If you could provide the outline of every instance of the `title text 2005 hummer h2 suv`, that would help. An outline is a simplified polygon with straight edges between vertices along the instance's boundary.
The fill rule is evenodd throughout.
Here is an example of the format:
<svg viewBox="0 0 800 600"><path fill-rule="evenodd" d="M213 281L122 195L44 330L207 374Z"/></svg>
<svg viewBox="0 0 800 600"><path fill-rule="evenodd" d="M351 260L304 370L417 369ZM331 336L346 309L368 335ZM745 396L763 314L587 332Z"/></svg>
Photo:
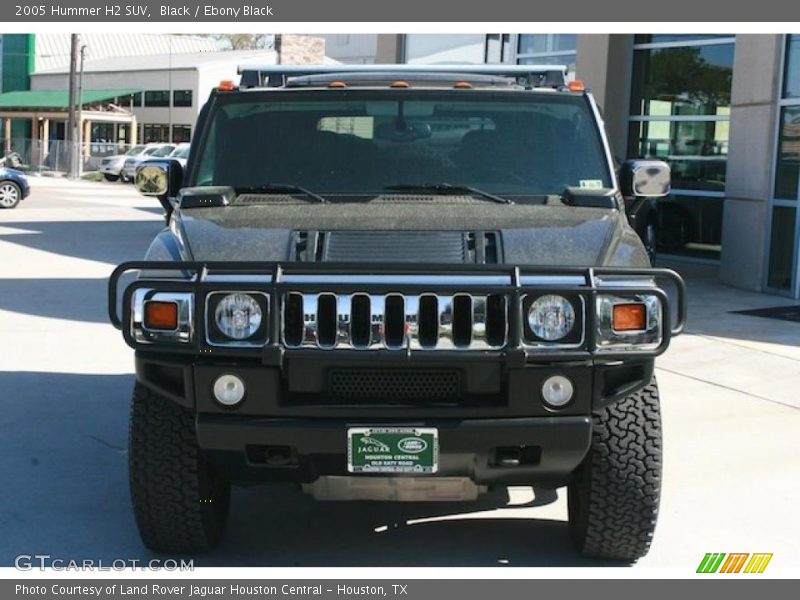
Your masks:
<svg viewBox="0 0 800 600"><path fill-rule="evenodd" d="M174 160L142 166L136 176L138 189L174 208L168 226L151 244L145 261L120 265L110 279L109 315L137 356L130 430L130 482L135 515L144 544L157 551L185 552L211 548L220 538L229 508L230 485L289 481L321 500L471 500L495 485L568 486L569 524L576 545L585 555L633 560L648 552L659 504L662 453L659 398L652 365L684 323L683 284L672 271L651 269L644 247L625 217L625 199L662 196L669 190L669 167L653 160L627 163L616 173L593 96L566 78L564 68L520 66L273 67L243 69L238 88L228 82L213 92L200 115L185 172ZM117 302L123 273L139 273ZM676 288L674 308L658 280Z"/></svg>

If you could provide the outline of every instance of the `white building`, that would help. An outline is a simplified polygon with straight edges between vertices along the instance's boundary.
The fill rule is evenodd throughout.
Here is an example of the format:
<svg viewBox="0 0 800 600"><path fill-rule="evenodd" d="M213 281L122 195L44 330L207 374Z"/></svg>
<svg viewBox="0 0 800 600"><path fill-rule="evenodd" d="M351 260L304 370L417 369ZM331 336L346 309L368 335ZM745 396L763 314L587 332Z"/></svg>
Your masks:
<svg viewBox="0 0 800 600"><path fill-rule="evenodd" d="M237 67L242 64L275 64L276 52L269 50L239 51L157 54L112 57L86 61L84 65L83 87L87 90L122 89L141 89L140 93L118 100L119 104L133 113L138 124L136 140L146 142L173 141L189 141L199 111L213 88L223 80L232 80L238 83ZM34 72L31 76L31 90L63 90L68 87L68 65ZM96 123L92 130L92 140L111 141L132 139L124 130L125 125Z"/></svg>

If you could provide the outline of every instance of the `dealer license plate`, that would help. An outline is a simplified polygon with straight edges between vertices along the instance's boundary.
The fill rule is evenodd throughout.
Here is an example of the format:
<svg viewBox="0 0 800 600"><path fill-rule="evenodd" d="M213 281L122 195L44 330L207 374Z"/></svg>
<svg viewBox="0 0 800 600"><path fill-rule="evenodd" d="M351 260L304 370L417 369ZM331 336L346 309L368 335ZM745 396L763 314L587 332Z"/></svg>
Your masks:
<svg viewBox="0 0 800 600"><path fill-rule="evenodd" d="M361 427L348 429L348 471L352 473L402 473L415 474L436 473L438 468L438 432L436 428L392 427Z"/></svg>

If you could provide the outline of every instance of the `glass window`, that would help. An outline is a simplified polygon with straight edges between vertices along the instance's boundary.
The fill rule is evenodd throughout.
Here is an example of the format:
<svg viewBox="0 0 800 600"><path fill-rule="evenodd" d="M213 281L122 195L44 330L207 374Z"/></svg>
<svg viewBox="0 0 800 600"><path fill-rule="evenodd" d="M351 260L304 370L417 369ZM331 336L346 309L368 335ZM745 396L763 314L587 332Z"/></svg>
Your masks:
<svg viewBox="0 0 800 600"><path fill-rule="evenodd" d="M783 108L781 114L778 151L774 194L776 198L783 199L797 200L800 183L800 106Z"/></svg>
<svg viewBox="0 0 800 600"><path fill-rule="evenodd" d="M536 54L556 52L562 53L567 52L575 52L577 48L577 34L526 34L519 36L518 50L518 54Z"/></svg>
<svg viewBox="0 0 800 600"><path fill-rule="evenodd" d="M169 126L164 124L144 124L142 128L142 143L166 142L169 138Z"/></svg>
<svg viewBox="0 0 800 600"><path fill-rule="evenodd" d="M667 116L704 115L719 115L721 109L729 110L734 50L734 44L728 44L635 50L631 100L631 115L651 115L655 114Z"/></svg>
<svg viewBox="0 0 800 600"><path fill-rule="evenodd" d="M733 37L733 34L643 34L636 34L634 40L634 44L649 44L672 43L678 42L683 43L694 41L712 40L722 38L728 38Z"/></svg>
<svg viewBox="0 0 800 600"><path fill-rule="evenodd" d="M658 204L659 220L659 249L665 252L719 258L721 230L728 148L731 87L735 44L730 41L731 35L647 35L635 36L628 146L628 157L633 158L654 158L664 160L671 165L673 194Z"/></svg>
<svg viewBox="0 0 800 600"><path fill-rule="evenodd" d="M570 74L575 74L576 64L577 34L527 34L519 36L517 58L518 64L566 65Z"/></svg>
<svg viewBox="0 0 800 600"><path fill-rule="evenodd" d="M191 129L192 129L190 125L173 125L173 142L179 143L184 142L189 142L191 139Z"/></svg>
<svg viewBox="0 0 800 600"><path fill-rule="evenodd" d="M788 36L786 54L786 62L784 82L784 97L791 98L800 98L800 35L797 34Z"/></svg>
<svg viewBox="0 0 800 600"><path fill-rule="evenodd" d="M425 34L406 34L405 39L405 46L404 50L406 62L419 64L446 63L468 63L483 64L485 59L486 34L451 34L447 35Z"/></svg>
<svg viewBox="0 0 800 600"><path fill-rule="evenodd" d="M149 107L165 107L169 106L169 91L163 90L165 91L146 91L144 94L144 106Z"/></svg>
<svg viewBox="0 0 800 600"><path fill-rule="evenodd" d="M721 248L723 203L720 199L705 197L701 195L673 195L658 202L659 225L658 230L658 247L660 251L671 254L685 254L705 258L718 259Z"/></svg>
<svg viewBox="0 0 800 600"><path fill-rule="evenodd" d="M650 158L668 161L672 168L672 186L677 189L705 190L723 192L725 184L726 161L728 150L728 131L729 123L725 121L632 121L630 125L629 138L629 156L640 158Z"/></svg>
<svg viewBox="0 0 800 600"><path fill-rule="evenodd" d="M173 93L173 106L178 107L191 107L192 105L193 94L192 90L175 90Z"/></svg>
<svg viewBox="0 0 800 600"><path fill-rule="evenodd" d="M796 215L795 207L773 206L772 231L770 245L770 258L768 274L768 286L776 289L791 290L794 269L793 261Z"/></svg>
<svg viewBox="0 0 800 600"><path fill-rule="evenodd" d="M457 92L432 93L408 91L392 95L353 91L346 98L323 103L312 100L270 102L258 93L222 97L212 118L211 134L217 142L204 141L199 159L200 173L196 185L258 186L271 182L291 183L323 193L364 194L388 193L393 186L445 183L470 186L501 195L525 196L563 193L567 186L609 188L612 184L600 137L586 100L581 96L551 94L472 96ZM262 143L266 136L284 140L279 146Z"/></svg>
<svg viewBox="0 0 800 600"><path fill-rule="evenodd" d="M485 63L501 63L506 62L509 57L510 34L487 34L486 39L486 50Z"/></svg>
<svg viewBox="0 0 800 600"><path fill-rule="evenodd" d="M133 94L119 97L115 99L115 104L124 108L131 106L136 107L141 106L142 96L141 91Z"/></svg>

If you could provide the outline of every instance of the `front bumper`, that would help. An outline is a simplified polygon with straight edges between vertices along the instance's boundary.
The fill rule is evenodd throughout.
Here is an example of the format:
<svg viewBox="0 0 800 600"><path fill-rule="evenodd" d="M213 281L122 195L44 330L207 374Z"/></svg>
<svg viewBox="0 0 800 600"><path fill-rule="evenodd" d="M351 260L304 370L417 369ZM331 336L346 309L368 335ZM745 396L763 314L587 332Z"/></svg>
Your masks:
<svg viewBox="0 0 800 600"><path fill-rule="evenodd" d="M579 465L588 450L591 438L591 424L588 416L534 418L403 421L381 421L379 425L412 425L438 428L440 449L438 477L468 477L478 485L539 485L545 487L557 487L564 484L572 471ZM319 476L347 475L347 427L373 425L373 421L335 419L325 420L303 419L241 419L228 415L199 415L197 422L198 441L209 461L236 483L256 483L265 481L314 482ZM499 462L499 456L519 448L522 459L517 466L505 466Z"/></svg>
<svg viewBox="0 0 800 600"><path fill-rule="evenodd" d="M233 482L242 484L275 481L310 483L323 475L346 475L347 428L366 426L401 426L436 427L439 431L440 455L438 477L468 477L479 485L535 485L556 487L564 484L586 454L591 439L591 412L645 386L652 378L653 360L602 364L584 363L530 364L515 368L499 360L487 359L462 364L475 377L465 381L465 395L483 388L487 380L497 387L485 402L457 403L336 403L323 395L310 397L297 391L297 385L307 385L335 364L313 364L288 360L283 369L258 364L160 356L137 351L136 360L137 380L196 414L198 445L210 461ZM540 395L541 383L552 374L566 374L575 385L573 402L557 411L545 406ZM244 402L235 408L224 407L213 399L212 388L217 376L232 372L243 379L248 391ZM500 452L518 452L521 458L518 465L500 465L497 457Z"/></svg>

